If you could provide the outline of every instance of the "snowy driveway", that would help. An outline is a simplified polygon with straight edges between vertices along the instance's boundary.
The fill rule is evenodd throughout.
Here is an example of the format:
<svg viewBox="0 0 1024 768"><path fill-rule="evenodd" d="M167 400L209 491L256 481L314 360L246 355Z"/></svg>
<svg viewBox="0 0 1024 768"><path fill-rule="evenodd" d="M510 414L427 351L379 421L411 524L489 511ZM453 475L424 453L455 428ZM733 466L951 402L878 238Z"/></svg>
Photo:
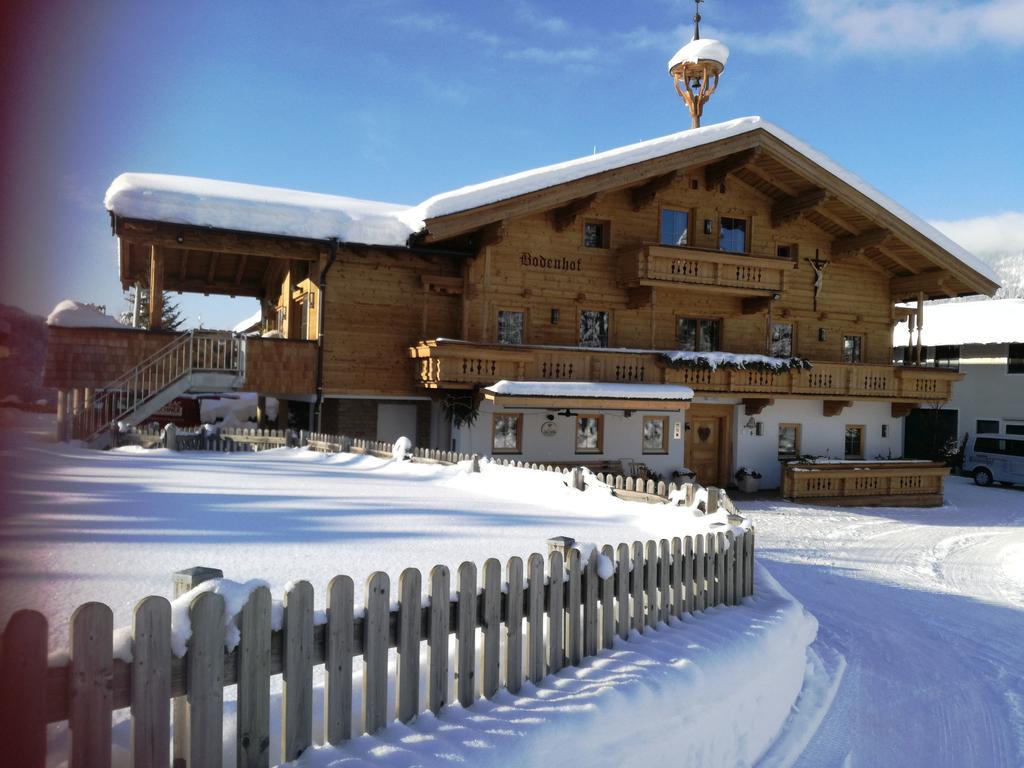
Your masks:
<svg viewBox="0 0 1024 768"><path fill-rule="evenodd" d="M824 659L845 657L846 669L833 705L796 766L1024 766L1024 489L978 488L962 477L947 481L947 506L937 509L831 509L777 502L741 503L757 525L760 562L821 622L815 647Z"/></svg>

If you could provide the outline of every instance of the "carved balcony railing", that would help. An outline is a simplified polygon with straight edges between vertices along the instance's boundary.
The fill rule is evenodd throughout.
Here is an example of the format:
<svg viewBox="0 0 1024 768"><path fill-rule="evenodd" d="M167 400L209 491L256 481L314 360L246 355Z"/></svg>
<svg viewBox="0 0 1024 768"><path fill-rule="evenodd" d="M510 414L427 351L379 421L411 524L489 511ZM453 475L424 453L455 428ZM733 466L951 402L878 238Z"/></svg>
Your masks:
<svg viewBox="0 0 1024 768"><path fill-rule="evenodd" d="M427 388L469 389L479 385L487 386L503 379L526 381L589 381L613 383L685 384L701 394L723 394L745 397L768 396L808 396L834 400L879 399L896 402L943 402L951 398L953 383L961 378L961 374L943 369L827 362L814 362L810 370L773 371L749 369L726 369L670 368L663 360L659 352L646 350L606 349L529 345L516 346L439 339L424 341L409 350L415 366L415 379L420 386Z"/></svg>
<svg viewBox="0 0 1024 768"><path fill-rule="evenodd" d="M720 292L756 296L780 292L784 289L785 273L793 265L787 260L692 248L657 245L647 245L625 254L620 263L620 278L623 285L630 288L643 286L715 288Z"/></svg>

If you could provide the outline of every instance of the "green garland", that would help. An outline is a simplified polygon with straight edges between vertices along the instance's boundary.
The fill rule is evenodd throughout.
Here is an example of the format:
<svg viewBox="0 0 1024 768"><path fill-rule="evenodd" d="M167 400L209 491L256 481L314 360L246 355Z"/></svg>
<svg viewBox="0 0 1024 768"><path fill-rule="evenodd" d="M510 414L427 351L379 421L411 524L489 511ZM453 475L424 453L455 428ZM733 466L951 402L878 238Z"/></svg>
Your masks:
<svg viewBox="0 0 1024 768"><path fill-rule="evenodd" d="M809 360L797 357L792 357L787 359L779 358L779 363L771 363L759 360L753 360L745 362L724 361L714 366L707 357L700 356L679 358L670 353L661 353L660 357L666 366L674 370L686 369L691 370L703 370L712 371L716 369L752 370L768 371L778 373L794 370L809 370L813 367Z"/></svg>

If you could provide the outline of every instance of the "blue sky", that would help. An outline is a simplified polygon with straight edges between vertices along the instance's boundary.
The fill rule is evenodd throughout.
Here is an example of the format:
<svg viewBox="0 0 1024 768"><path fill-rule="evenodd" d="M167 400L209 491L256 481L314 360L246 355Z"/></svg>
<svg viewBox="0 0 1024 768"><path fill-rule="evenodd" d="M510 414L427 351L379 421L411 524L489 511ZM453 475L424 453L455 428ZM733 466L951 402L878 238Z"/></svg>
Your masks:
<svg viewBox="0 0 1024 768"><path fill-rule="evenodd" d="M108 184L122 171L177 173L413 204L446 189L684 129L690 122L666 72L665 62L691 34L693 2L649 0L641 5L618 2L354 2L122 2L96 1L39 3L4 21L3 165L4 237L0 300L43 314L64 297L122 307L113 239L101 200ZM706 124L755 113L779 124L925 218L959 222L1024 211L1024 0L949 1L943 0L708 0L703 6L702 35L719 37L732 49L728 67L703 119ZM183 308L208 326L229 326L253 310L254 301L182 296ZM988 226L988 238L998 241L1003 233Z"/></svg>

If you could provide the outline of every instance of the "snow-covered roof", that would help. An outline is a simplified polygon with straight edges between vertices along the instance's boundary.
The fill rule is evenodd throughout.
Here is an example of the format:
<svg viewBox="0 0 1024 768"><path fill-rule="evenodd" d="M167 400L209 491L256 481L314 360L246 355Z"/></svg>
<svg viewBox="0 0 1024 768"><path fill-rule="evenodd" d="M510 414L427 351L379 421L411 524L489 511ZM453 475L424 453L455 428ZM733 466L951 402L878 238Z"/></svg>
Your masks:
<svg viewBox="0 0 1024 768"><path fill-rule="evenodd" d="M339 196L192 177L143 173L124 173L116 178L106 192L105 205L108 210L124 217L241 231L318 239L338 238L346 242L404 246L412 230L395 217L408 206Z"/></svg>
<svg viewBox="0 0 1024 768"><path fill-rule="evenodd" d="M120 175L106 192L105 206L119 216L252 232L322 239L336 237L345 242L390 246L405 245L410 235L424 230L427 220L468 210L758 130L765 131L908 224L976 272L997 284L999 280L991 268L933 227L821 153L775 125L755 116L704 126L471 185L435 195L413 207L321 194L188 177L130 173Z"/></svg>
<svg viewBox="0 0 1024 768"><path fill-rule="evenodd" d="M125 329L125 327L114 318L101 312L96 308L70 299L66 299L58 303L50 313L46 321L48 326L92 328L110 328Z"/></svg>
<svg viewBox="0 0 1024 768"><path fill-rule="evenodd" d="M243 333L255 327L258 328L262 320L262 309L258 309L252 316L246 318L237 324L232 329L234 333Z"/></svg>
<svg viewBox="0 0 1024 768"><path fill-rule="evenodd" d="M922 344L926 346L1005 343L1024 343L1024 299L999 299L990 300L955 302L925 305L922 333ZM894 328L894 346L906 346L909 342L909 330L907 321L903 321Z"/></svg>
<svg viewBox="0 0 1024 768"><path fill-rule="evenodd" d="M581 382L547 381L539 382L502 380L484 390L493 394L514 397L557 397L607 399L684 401L693 399L694 391L689 387L672 385L650 384L621 384Z"/></svg>
<svg viewBox="0 0 1024 768"><path fill-rule="evenodd" d="M703 38L690 41L678 50L668 63L669 72L677 65L683 63L697 63L701 60L711 60L719 63L724 67L728 61L729 51L727 46L720 41L713 39Z"/></svg>

